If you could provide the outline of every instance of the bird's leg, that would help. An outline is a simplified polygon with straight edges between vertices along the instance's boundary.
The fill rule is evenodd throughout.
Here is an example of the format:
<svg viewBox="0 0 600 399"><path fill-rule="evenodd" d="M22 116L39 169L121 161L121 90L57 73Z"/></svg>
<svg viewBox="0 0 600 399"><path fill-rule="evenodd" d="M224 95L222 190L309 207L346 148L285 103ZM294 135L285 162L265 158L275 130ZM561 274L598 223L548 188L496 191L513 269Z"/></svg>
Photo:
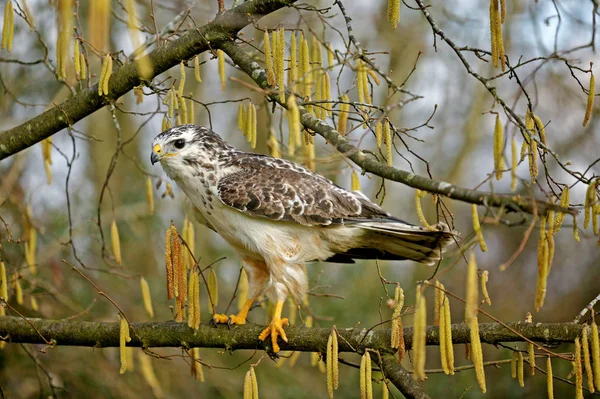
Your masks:
<svg viewBox="0 0 600 399"><path fill-rule="evenodd" d="M263 330L259 336L259 340L264 341L270 334L272 343L272 348L275 353L279 352L280 348L277 342L277 338L281 337L286 343L288 340L283 327L289 324L288 318L281 318L281 315L284 304L284 301L278 300L276 303L275 309L269 326Z"/></svg>
<svg viewBox="0 0 600 399"><path fill-rule="evenodd" d="M254 299L248 299L240 310L237 315L233 314L229 316L222 314L217 314L213 315L213 321L217 324L237 324L239 325L246 324L246 319L248 314L254 302Z"/></svg>

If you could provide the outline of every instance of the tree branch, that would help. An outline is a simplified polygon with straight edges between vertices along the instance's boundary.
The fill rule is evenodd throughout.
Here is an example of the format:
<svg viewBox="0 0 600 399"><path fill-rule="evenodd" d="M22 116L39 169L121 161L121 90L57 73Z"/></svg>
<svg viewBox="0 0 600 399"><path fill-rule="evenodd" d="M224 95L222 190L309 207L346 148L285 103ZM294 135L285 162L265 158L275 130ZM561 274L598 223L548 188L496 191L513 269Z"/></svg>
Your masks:
<svg viewBox="0 0 600 399"><path fill-rule="evenodd" d="M142 83L133 62L128 62L112 73L109 84L109 96L99 96L97 84L81 91L73 97L18 126L0 133L0 160L25 149L69 126L100 109L110 102L115 100ZM293 4L297 0L257 0L250 2L246 2L231 10L221 13L211 22L195 30L191 30L179 38L153 50L148 55L154 69L153 78L181 62L189 59L198 54L208 50L220 42L231 39L243 28L254 21L283 7Z"/></svg>
<svg viewBox="0 0 600 399"><path fill-rule="evenodd" d="M135 347L181 347L226 348L230 350L253 349L268 349L269 341L262 344L257 338L264 327L251 323L240 326L233 326L229 329L225 326L214 327L203 324L196 332L184 323L177 323L173 321L159 322L133 323L132 341L127 345ZM119 347L119 322L105 322L67 321L6 316L0 318L0 340L15 343L46 344L49 340L60 346ZM501 342L524 342L524 337L532 341L547 344L571 342L581 333L582 325L571 323L532 323L519 322L507 324L515 333L498 323L480 323L480 342L494 345ZM391 333L390 329L374 330L363 328L337 329L340 335L338 351L363 353L366 348L376 350L383 354L392 354L396 351L390 348ZM282 350L317 352L325 352L328 338L331 332L331 328L310 328L303 326L290 326L285 329L289 341L281 343ZM470 334L468 326L462 322L451 326L453 344L470 343ZM434 326L427 326L426 345L439 345L439 328ZM408 327L403 329L406 348L410 349L412 345L412 327Z"/></svg>
<svg viewBox="0 0 600 399"><path fill-rule="evenodd" d="M537 213L544 214L550 210L565 212L576 216L578 211L572 208L567 209L555 204L515 195L501 195L459 187L452 184L427 178L413 173L388 166L370 157L351 143L331 126L316 117L306 110L303 106L299 105L301 121L305 128L312 130L323 137L339 151L350 159L364 170L384 178L402 183L411 187L442 195L450 198L474 204L497 207L504 207L510 211L521 211L533 214ZM224 41L218 45L232 60L236 64L262 88L268 90L270 98L286 108L286 104L281 102L276 90L268 84L266 74L263 68L257 63L242 49L231 41Z"/></svg>

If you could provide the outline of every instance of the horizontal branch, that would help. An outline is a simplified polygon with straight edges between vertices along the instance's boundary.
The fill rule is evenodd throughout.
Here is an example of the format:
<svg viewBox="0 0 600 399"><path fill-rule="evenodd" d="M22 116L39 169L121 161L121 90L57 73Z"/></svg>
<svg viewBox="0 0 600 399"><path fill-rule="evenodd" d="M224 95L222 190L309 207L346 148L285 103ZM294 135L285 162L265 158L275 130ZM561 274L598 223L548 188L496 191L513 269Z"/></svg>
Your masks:
<svg viewBox="0 0 600 399"><path fill-rule="evenodd" d="M435 180L406 171L385 165L369 156L354 145L331 126L317 118L303 107L299 106L301 121L304 127L322 136L340 152L346 156L365 171L390 180L396 181L421 190L466 202L481 205L496 207L504 207L509 211L522 211L532 214L544 214L549 210L554 210L576 215L578 210L564 208L558 205L514 194L502 195L464 188L446 182ZM230 41L225 41L219 45L222 50L226 52L233 62L237 65L262 88L269 91L272 100L287 108L286 104L281 102L276 90L269 86L265 70L257 63L242 48Z"/></svg>
<svg viewBox="0 0 600 399"><path fill-rule="evenodd" d="M109 82L109 95L101 97L98 93L98 84L82 90L73 97L18 126L0 133L0 160L25 149L71 125L114 101L142 83L133 62L129 62L113 72ZM189 31L181 37L151 51L148 55L154 70L153 77L158 75L183 61L187 60L207 50L222 41L231 39L243 28L254 21L283 7L293 4L296 0L256 0L251 2L246 2L235 8L220 14L211 22L197 29Z"/></svg>
<svg viewBox="0 0 600 399"><path fill-rule="evenodd" d="M132 341L127 345L135 347L180 347L225 348L230 350L255 349L268 349L269 342L261 343L257 338L264 327L251 323L244 325L231 327L202 325L196 332L184 323L177 323L173 321L159 322L133 323ZM105 322L68 321L41 319L27 319L10 316L0 317L0 340L16 343L45 344L50 341L59 346L119 347L119 322ZM581 333L582 325L571 323L530 323L518 322L507 324L510 330L498 323L483 323L479 326L481 342L489 344L496 344L502 342L520 342L525 341L524 337L532 341L547 344L571 342ZM383 353L394 353L390 346L391 334L390 329L372 330L364 328L343 328L337 330L340 336L339 343L339 351L363 353L366 347ZM289 342L280 344L282 350L314 352L325 352L328 338L331 332L331 328L310 328L303 326L289 326L285 328ZM465 323L452 324L452 341L456 344L470 343L469 327ZM439 345L439 327L427 326L426 345ZM406 348L410 350L412 343L412 327L408 327L403 329Z"/></svg>

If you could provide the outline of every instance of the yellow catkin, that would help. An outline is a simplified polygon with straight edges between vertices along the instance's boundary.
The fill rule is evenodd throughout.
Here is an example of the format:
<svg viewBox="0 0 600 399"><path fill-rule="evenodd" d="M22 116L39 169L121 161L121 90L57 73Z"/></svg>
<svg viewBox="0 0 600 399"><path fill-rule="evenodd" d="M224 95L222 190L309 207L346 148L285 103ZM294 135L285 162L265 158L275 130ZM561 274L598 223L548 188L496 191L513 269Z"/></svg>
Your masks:
<svg viewBox="0 0 600 399"><path fill-rule="evenodd" d="M404 356L405 352L405 345L403 333L403 325L401 317L401 314L404 303L404 294L402 289L399 285L396 287L394 299L395 301L395 306L392 317L391 338L391 347L398 350L399 361L401 361Z"/></svg>
<svg viewBox="0 0 600 399"><path fill-rule="evenodd" d="M588 388L592 394L595 392L594 385L594 380L593 371L591 363L589 343L588 336L588 326L584 324L582 331L582 337L581 337L583 357L584 361L584 365L586 373L588 385Z"/></svg>
<svg viewBox="0 0 600 399"><path fill-rule="evenodd" d="M513 351L511 362L511 377L514 379L518 378L517 377L517 364L518 356L518 352L515 348Z"/></svg>
<svg viewBox="0 0 600 399"><path fill-rule="evenodd" d="M477 279L477 265L474 251L472 251L470 255L469 259L466 282L465 311L465 320L468 324L471 319L477 316L478 309L479 303L479 297Z"/></svg>
<svg viewBox="0 0 600 399"><path fill-rule="evenodd" d="M313 171L315 170L315 151L314 138L308 133L306 133L305 144L305 167Z"/></svg>
<svg viewBox="0 0 600 399"><path fill-rule="evenodd" d="M305 98L310 95L309 86L310 88L310 76L309 72L310 64L310 58L309 54L308 45L304 37L304 33L302 31L299 38L298 63L298 73L300 81L299 83L298 92L301 98Z"/></svg>
<svg viewBox="0 0 600 399"><path fill-rule="evenodd" d="M350 109L350 105L348 95L344 94L341 99L342 103L340 105L340 109L338 119L338 132L342 135L346 135L347 131L347 125Z"/></svg>
<svg viewBox="0 0 600 399"><path fill-rule="evenodd" d="M82 79L81 70L81 57L79 40L75 40L74 45L74 56L73 58L76 77L77 81Z"/></svg>
<svg viewBox="0 0 600 399"><path fill-rule="evenodd" d="M594 380L596 387L600 389L600 340L598 328L597 324L594 321L591 325L591 346L592 360Z"/></svg>
<svg viewBox="0 0 600 399"><path fill-rule="evenodd" d="M351 190L354 191L360 191L360 182L358 174L353 169L351 176Z"/></svg>
<svg viewBox="0 0 600 399"><path fill-rule="evenodd" d="M548 399L554 399L554 395L553 376L552 365L550 356L547 357L546 368L546 373L547 393Z"/></svg>
<svg viewBox="0 0 600 399"><path fill-rule="evenodd" d="M120 265L122 264L120 241L118 229L115 219L113 219L111 225L111 237L112 249L115 260L116 263Z"/></svg>
<svg viewBox="0 0 600 399"><path fill-rule="evenodd" d="M31 296L33 297L30 297L30 302L32 310L36 311L36 313L39 309L38 303L35 297Z"/></svg>
<svg viewBox="0 0 600 399"><path fill-rule="evenodd" d="M280 29L273 33L275 35L277 44L276 52L274 54L274 64L277 82L279 90L280 101L285 103L285 38L284 31L281 27Z"/></svg>
<svg viewBox="0 0 600 399"><path fill-rule="evenodd" d="M311 39L310 54L311 63L312 67L312 81L316 83L318 78L319 78L321 73L322 67L322 50L321 45L317 37L314 34Z"/></svg>
<svg viewBox="0 0 600 399"><path fill-rule="evenodd" d="M516 171L517 173L518 161L518 155L516 138L513 135L511 142L511 191L515 191L516 190L518 181Z"/></svg>
<svg viewBox="0 0 600 399"><path fill-rule="evenodd" d="M188 293L189 301L189 307L188 326L197 330L200 326L200 319L201 315L200 300L199 276L198 272L194 270L190 274Z"/></svg>
<svg viewBox="0 0 600 399"><path fill-rule="evenodd" d="M288 60L288 85L291 91L296 92L295 85L298 79L298 74L297 51L297 44L296 40L295 31L292 31L290 42L290 56Z"/></svg>
<svg viewBox="0 0 600 399"><path fill-rule="evenodd" d="M532 114L529 110L527 110L526 117L526 126L528 131L525 135L525 139L529 147L528 155L530 175L533 184L535 184L539 171L538 166L537 155L538 151L537 146L537 142L532 138L534 137L529 137L529 134L534 134L534 122Z"/></svg>
<svg viewBox="0 0 600 399"><path fill-rule="evenodd" d="M208 282L208 288L210 293L210 297L212 301L212 304L209 300L209 305L211 313L215 314L215 308L218 303L218 282L216 274L213 268L211 268L209 273Z"/></svg>
<svg viewBox="0 0 600 399"><path fill-rule="evenodd" d="M200 83L202 82L200 70L199 56L198 55L194 57L194 75L197 82Z"/></svg>
<svg viewBox="0 0 600 399"><path fill-rule="evenodd" d="M150 291L149 286L145 278L141 276L140 281L141 289L144 307L150 318L153 318L154 316L153 306Z"/></svg>
<svg viewBox="0 0 600 399"><path fill-rule="evenodd" d="M440 337L439 344L441 365L443 370L446 375L450 374L447 362L447 350L445 338L443 334L446 327L446 319L443 307L443 305L445 294L442 290L443 285L436 280L435 300L434 311L435 309L434 324L439 326L439 333Z"/></svg>
<svg viewBox="0 0 600 399"><path fill-rule="evenodd" d="M101 71L99 78L98 87L98 93L101 97L104 93L104 85L103 83L105 79L108 66L108 59L111 55L106 55L103 60Z"/></svg>
<svg viewBox="0 0 600 399"><path fill-rule="evenodd" d="M200 348L196 347L189 351L191 359L191 374L194 379L204 383L205 380L202 365L200 361Z"/></svg>
<svg viewBox="0 0 600 399"><path fill-rule="evenodd" d="M238 107L238 129L246 135L247 110L246 104L242 102Z"/></svg>
<svg viewBox="0 0 600 399"><path fill-rule="evenodd" d="M173 253L173 240L177 240L177 235L176 230L172 222L170 226L166 231L165 248L165 262L166 266L167 288L167 299L169 300L174 297L174 276Z"/></svg>
<svg viewBox="0 0 600 399"><path fill-rule="evenodd" d="M164 131L170 128L170 122L166 114L163 117L162 121L161 126L162 131Z"/></svg>
<svg viewBox="0 0 600 399"><path fill-rule="evenodd" d="M394 29L396 28L399 21L400 15L400 0L388 0L387 19Z"/></svg>
<svg viewBox="0 0 600 399"><path fill-rule="evenodd" d="M250 116L250 126L249 126L251 134L251 148L256 148L257 140L257 114L256 107L252 104L250 104L249 114Z"/></svg>
<svg viewBox="0 0 600 399"><path fill-rule="evenodd" d="M322 85L322 100L327 102L323 104L325 108L327 115L331 117L332 115L331 93L331 86L329 74L324 70L322 77L323 80Z"/></svg>
<svg viewBox="0 0 600 399"><path fill-rule="evenodd" d="M25 244L25 256L27 265L32 275L36 275L37 273L36 259L37 239L37 231L32 225L29 229L29 240Z"/></svg>
<svg viewBox="0 0 600 399"><path fill-rule="evenodd" d="M365 102L368 104L372 104L372 100L370 90L369 84L368 73L367 72L368 68L367 64L363 62L364 63L361 63L362 68L361 68L360 72L362 75L361 81L364 87L363 90L365 98Z"/></svg>
<svg viewBox="0 0 600 399"><path fill-rule="evenodd" d="M500 119L499 115L496 115L494 133L494 162L495 174L496 180L501 180L504 167L503 149L504 147L504 131Z"/></svg>
<svg viewBox="0 0 600 399"><path fill-rule="evenodd" d="M415 201L416 211L421 224L425 227L429 228L430 227L431 227L428 223L424 215L423 209L422 208L421 199L428 194L426 193L428 192L417 189L415 191Z"/></svg>
<svg viewBox="0 0 600 399"><path fill-rule="evenodd" d="M476 204L472 204L472 217L473 227L482 252L486 252L487 250L487 246L485 242L480 224L477 208Z"/></svg>
<svg viewBox="0 0 600 399"><path fill-rule="evenodd" d="M4 49L6 48L9 53L12 49L12 40L14 33L14 11L12 1L8 0L5 5L3 27L1 48Z"/></svg>
<svg viewBox="0 0 600 399"><path fill-rule="evenodd" d="M517 378L520 386L524 388L524 360L522 352L519 351L517 354Z"/></svg>
<svg viewBox="0 0 600 399"><path fill-rule="evenodd" d="M73 30L73 0L58 0L58 33L56 50L57 68L57 73L60 79L66 79L67 75L67 62Z"/></svg>
<svg viewBox="0 0 600 399"><path fill-rule="evenodd" d="M139 351L139 358L142 374L143 377L148 384L151 388L153 392L155 397L160 398L164 397L163 392L152 366L152 358L150 355L146 355L143 351Z"/></svg>
<svg viewBox="0 0 600 399"><path fill-rule="evenodd" d="M315 101L320 104L315 106L315 116L319 119L325 119L324 112L324 105L321 103L323 99L323 95L322 84L323 83L322 76L322 70L316 70L316 78L314 79L315 83Z"/></svg>
<svg viewBox="0 0 600 399"><path fill-rule="evenodd" d="M299 110L297 106L296 100L296 96L292 94L288 99L287 103L288 109L289 142L288 149L288 155L293 155L295 151L295 147L300 144L299 139L301 134L300 115Z"/></svg>
<svg viewBox="0 0 600 399"><path fill-rule="evenodd" d="M535 308L537 312L543 305L545 299L547 287L548 267L548 259L549 255L548 242L546 238L547 233L546 228L546 218L542 218L540 224L540 237L538 243L538 274L536 287Z"/></svg>
<svg viewBox="0 0 600 399"><path fill-rule="evenodd" d="M4 262L0 261L0 298L1 298L6 301L8 300L8 285L6 269ZM0 308L2 308L3 310L3 308L0 304Z"/></svg>
<svg viewBox="0 0 600 399"><path fill-rule="evenodd" d="M359 374L360 376L360 385L361 399L372 399L373 392L372 389L372 377L371 358L369 352L365 351L361 359L360 370Z"/></svg>
<svg viewBox="0 0 600 399"><path fill-rule="evenodd" d="M575 340L575 364L576 386L576 399L583 399L583 373L581 359L581 348L580 339L578 336Z"/></svg>
<svg viewBox="0 0 600 399"><path fill-rule="evenodd" d="M481 277L481 291L485 301L490 307L491 305L491 301L487 288L487 283L489 279L489 272L486 270L482 272Z"/></svg>
<svg viewBox="0 0 600 399"><path fill-rule="evenodd" d="M338 388L339 380L338 353L338 348L337 335L334 328L332 329L327 344L327 363L326 367L327 377L327 385L329 397L333 399L333 391Z"/></svg>
<svg viewBox="0 0 600 399"><path fill-rule="evenodd" d="M188 123L193 124L195 123L194 101L190 97L189 104Z"/></svg>
<svg viewBox="0 0 600 399"><path fill-rule="evenodd" d="M534 346L532 343L528 343L528 359L530 370L530 375L535 375L535 368L536 366L535 361L535 357Z"/></svg>
<svg viewBox="0 0 600 399"><path fill-rule="evenodd" d="M14 284L15 296L17 304L22 305L23 303L23 291L18 273L14 273Z"/></svg>
<svg viewBox="0 0 600 399"><path fill-rule="evenodd" d="M577 217L575 216L573 216L573 231L574 239L576 242L580 242L579 229L578 230Z"/></svg>
<svg viewBox="0 0 600 399"><path fill-rule="evenodd" d="M246 374L245 373L243 392L243 399L253 399L252 384L252 380L250 370L248 370Z"/></svg>
<svg viewBox="0 0 600 399"><path fill-rule="evenodd" d="M439 326L440 324L440 311L442 300L442 298L444 294L442 290L442 284L437 280L435 281L434 300L434 316L433 325L435 326Z"/></svg>
<svg viewBox="0 0 600 399"><path fill-rule="evenodd" d="M80 79L83 80L87 77L87 65L84 53L81 53L80 56L80 66L81 70L80 75Z"/></svg>
<svg viewBox="0 0 600 399"><path fill-rule="evenodd" d="M417 285L415 312L413 332L413 378L416 380L423 380L427 377L425 376L426 338L426 300L421 291L421 285Z"/></svg>
<svg viewBox="0 0 600 399"><path fill-rule="evenodd" d="M120 322L120 364L121 362L120 370L120 374L124 374L128 368L128 361L127 363L128 358L127 354L126 343L131 341L129 330L129 325L126 318L119 314Z"/></svg>
<svg viewBox="0 0 600 399"><path fill-rule="evenodd" d="M148 176L146 179L146 185L145 183L146 193L146 197L148 208L149 214L152 215L154 214L154 199L152 182L150 177Z"/></svg>
<svg viewBox="0 0 600 399"><path fill-rule="evenodd" d="M275 75L273 67L273 63L272 50L271 48L269 31L265 29L264 36L263 49L265 60L265 68L267 76L267 81L270 86L274 86L276 82Z"/></svg>
<svg viewBox="0 0 600 399"><path fill-rule="evenodd" d="M589 86L587 103L586 110L583 122L583 126L585 127L588 123L591 118L593 106L594 105L595 87L595 78L593 72L591 72Z"/></svg>
<svg viewBox="0 0 600 399"><path fill-rule="evenodd" d="M439 330L442 332L440 334L442 339L445 343L446 364L450 375L454 375L454 355L452 339L451 310L450 309L449 299L446 295L443 304L443 310L442 314L444 318L444 328Z"/></svg>
<svg viewBox="0 0 600 399"><path fill-rule="evenodd" d="M184 235L184 239L187 245L187 250L185 251L187 260L187 265L191 270L195 266L194 262L195 246L195 231L193 223L187 219L187 216L184 221L186 229L186 234Z"/></svg>
<svg viewBox="0 0 600 399"><path fill-rule="evenodd" d="M565 185L561 194L559 202L559 205L564 208L568 208L570 201L570 191L569 186ZM558 233L562 225L564 218L566 214L563 212L558 212L556 216L553 229L554 234Z"/></svg>
<svg viewBox="0 0 600 399"><path fill-rule="evenodd" d="M478 319L475 315L470 321L470 337L471 359L475 368L476 378L482 392L485 393L486 391L486 385L482 350L481 343L479 335L479 328Z"/></svg>
<svg viewBox="0 0 600 399"><path fill-rule="evenodd" d="M275 136L274 132L271 128L267 141L267 146L269 149L270 156L276 158L281 158L281 154L279 146L279 142Z"/></svg>
<svg viewBox="0 0 600 399"><path fill-rule="evenodd" d="M257 380L255 372L254 367L251 367L250 372L251 379L252 393L252 398L255 399L259 399L258 388Z"/></svg>
<svg viewBox="0 0 600 399"><path fill-rule="evenodd" d="M489 9L490 17L490 30L491 50L491 54L493 68L498 66L498 52L496 22L498 15L497 0L490 0L490 5Z"/></svg>
<svg viewBox="0 0 600 399"><path fill-rule="evenodd" d="M219 74L221 85L221 86L223 93L226 89L226 80L225 61L224 52L221 50L217 50L218 66Z"/></svg>
<svg viewBox="0 0 600 399"><path fill-rule="evenodd" d="M248 298L249 288L248 281L248 277L245 269L241 269L237 293L237 301L238 309L242 309Z"/></svg>
<svg viewBox="0 0 600 399"><path fill-rule="evenodd" d="M177 96L180 98L183 96L185 84L186 76L185 69L185 65L183 61L181 61L180 64L180 75L178 88L177 92Z"/></svg>
<svg viewBox="0 0 600 399"><path fill-rule="evenodd" d="M375 132L376 142L377 148L381 148L382 141L383 137L383 125L382 121L378 121L375 126Z"/></svg>
<svg viewBox="0 0 600 399"><path fill-rule="evenodd" d="M186 99L183 97L179 97L180 107L180 112L182 124L185 124L189 123L187 106Z"/></svg>
<svg viewBox="0 0 600 399"><path fill-rule="evenodd" d="M392 153L393 143L390 125L388 120L387 122L387 120L383 122L383 132L384 142L386 146L386 152L387 164L390 168L393 164Z"/></svg>
<svg viewBox="0 0 600 399"><path fill-rule="evenodd" d="M539 117L533 113L533 117L537 131L539 135L541 143L545 145L546 145L546 138L545 127L543 123Z"/></svg>
<svg viewBox="0 0 600 399"><path fill-rule="evenodd" d="M363 68L363 62L360 58L356 62L357 85L358 102L361 103L365 103L365 100L366 96L364 90L365 86L363 82L363 80L364 76L362 72Z"/></svg>
<svg viewBox="0 0 600 399"><path fill-rule="evenodd" d="M591 218L593 210L592 201L595 183L593 181L589 183L586 191L584 203L584 226L583 224L584 230L588 228Z"/></svg>

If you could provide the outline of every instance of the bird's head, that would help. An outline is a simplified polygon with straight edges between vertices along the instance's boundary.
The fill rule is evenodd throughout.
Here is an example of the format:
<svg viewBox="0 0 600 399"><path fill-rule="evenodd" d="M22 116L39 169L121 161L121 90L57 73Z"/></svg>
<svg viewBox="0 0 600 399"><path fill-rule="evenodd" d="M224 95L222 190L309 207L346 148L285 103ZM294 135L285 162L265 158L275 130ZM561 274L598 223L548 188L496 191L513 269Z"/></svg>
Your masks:
<svg viewBox="0 0 600 399"><path fill-rule="evenodd" d="M152 148L151 159L152 165L159 161L169 175L178 173L188 168L198 166L208 163L212 164L217 163L222 153L233 148L226 143L221 137L208 128L195 125L187 124L171 128L161 133L155 137L152 143Z"/></svg>

